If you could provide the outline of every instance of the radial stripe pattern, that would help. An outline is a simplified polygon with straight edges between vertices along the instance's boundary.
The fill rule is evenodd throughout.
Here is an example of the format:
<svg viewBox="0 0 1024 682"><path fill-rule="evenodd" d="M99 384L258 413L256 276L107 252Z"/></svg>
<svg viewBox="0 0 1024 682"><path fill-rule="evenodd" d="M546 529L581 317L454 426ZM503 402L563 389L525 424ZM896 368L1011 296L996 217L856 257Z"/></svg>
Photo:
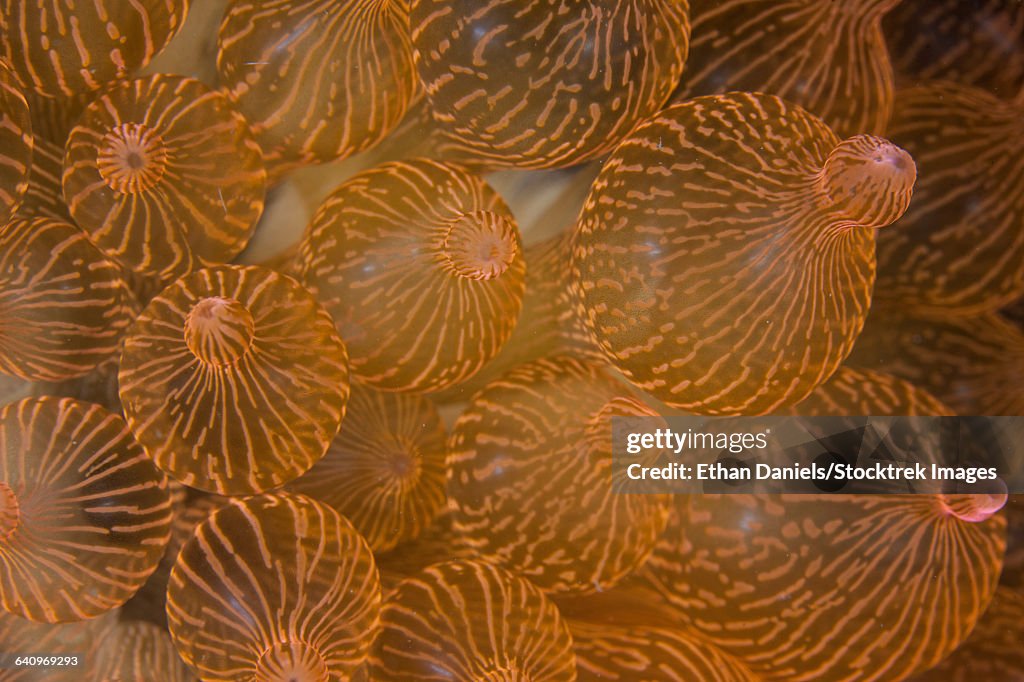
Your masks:
<svg viewBox="0 0 1024 682"><path fill-rule="evenodd" d="M220 494L246 494L274 488L307 471L326 451L343 418L349 393L347 353L330 317L295 280L258 267L222 266L200 271L173 284L150 303L127 333L119 374L120 394L128 424L160 468L187 485Z"/></svg>
<svg viewBox="0 0 1024 682"><path fill-rule="evenodd" d="M102 249L129 268L168 282L190 272L193 268L229 261L244 248L263 210L266 180L261 151L242 116L233 109L226 97L191 78L157 75L114 84L86 108L67 140L62 189L72 215Z"/></svg>
<svg viewBox="0 0 1024 682"><path fill-rule="evenodd" d="M491 0L469 4L455 0L411 0L411 20L415 61L435 116L448 130L453 151L485 165L531 168L567 166L606 154L641 120L654 113L665 103L678 81L686 59L689 36L688 4L686 0L589 0L569 3L545 0L524 4L516 0Z"/></svg>
<svg viewBox="0 0 1024 682"><path fill-rule="evenodd" d="M890 131L893 140L913 154L921 173L914 200L898 229L884 231L878 238L879 277L875 293L882 299L941 312L969 313L995 310L1024 295L1024 155L1020 124L1023 102L1006 102L980 89L944 82L899 91Z"/></svg>
<svg viewBox="0 0 1024 682"><path fill-rule="evenodd" d="M173 568L168 591L168 616L171 635L181 656L206 681L347 679L366 658L379 625L381 595L377 571L369 546L347 521L330 508L301 495L269 494L241 500L233 500L202 523L181 551Z"/></svg>
<svg viewBox="0 0 1024 682"><path fill-rule="evenodd" d="M511 371L476 395L452 428L449 486L455 531L477 557L506 565L547 591L583 593L606 590L644 562L668 520L668 498L662 495L627 495L612 491L611 417L652 416L653 412L630 397L626 387L594 366L566 356L540 360Z"/></svg>
<svg viewBox="0 0 1024 682"><path fill-rule="evenodd" d="M341 432L334 440L325 456L308 472L289 485L290 490L307 495L328 504L349 519L376 552L386 551L398 544L416 538L428 527L445 505L445 480L447 449L445 428L440 416L431 402L422 396L382 392L356 384L352 390Z"/></svg>
<svg viewBox="0 0 1024 682"><path fill-rule="evenodd" d="M936 316L910 312L903 308L875 306L855 347L849 362L858 366L875 368L903 379L931 393L961 415L989 415L1024 416L1024 393L1018 389L1024 384L1024 333L1000 315L990 313L976 316Z"/></svg>
<svg viewBox="0 0 1024 682"><path fill-rule="evenodd" d="M906 209L915 177L914 164L906 152L879 137L857 136L841 142L820 119L771 95L734 93L700 98L669 108L638 127L604 164L583 209L574 237L573 276L580 313L607 358L637 386L673 407L704 414L759 414L799 401L832 374L849 351L866 318L875 274L874 229L896 221Z"/></svg>
<svg viewBox="0 0 1024 682"><path fill-rule="evenodd" d="M104 256L78 227L63 221L46 218L28 220L17 218L0 229L0 371L30 380L55 381L83 376L116 353L119 341L130 320L130 296L118 267Z"/></svg>
<svg viewBox="0 0 1024 682"><path fill-rule="evenodd" d="M407 0L230 0L225 12L219 35L218 69L223 85L251 123L263 148L273 160L327 162L353 155L376 144L398 125L417 93L418 82L414 68L408 26Z"/></svg>
<svg viewBox="0 0 1024 682"><path fill-rule="evenodd" d="M794 682L827 679L834 682L902 679L938 663L965 639L993 598L1005 548L1005 519L1000 515L971 515L970 495L953 498L929 495L790 495L690 495L678 497L675 517L647 567L654 583L697 629L727 651L741 657L762 679Z"/></svg>
<svg viewBox="0 0 1024 682"><path fill-rule="evenodd" d="M951 407L945 405L926 390L893 375L883 372L846 366L842 366L824 383L798 404L785 409L785 413L806 416L845 416L860 415L883 416L950 416L955 414Z"/></svg>
<svg viewBox="0 0 1024 682"><path fill-rule="evenodd" d="M19 208L27 189L33 160L33 144L32 123L27 102L17 85L12 74L4 62L0 60L0 227L6 224Z"/></svg>
<svg viewBox="0 0 1024 682"><path fill-rule="evenodd" d="M442 389L470 377L495 355L511 334L521 308L524 291L525 268L518 229L509 208L484 180L455 166L423 159L384 164L360 173L339 187L318 209L304 237L297 260L299 276L332 314L351 354L353 373L363 382L383 390L424 392Z"/></svg>
<svg viewBox="0 0 1024 682"><path fill-rule="evenodd" d="M123 419L95 405L67 399L28 398L0 409L0 546L0 608L38 622L61 622L93 618L125 603L155 570L168 542L171 512L166 480L131 435Z"/></svg>
<svg viewBox="0 0 1024 682"><path fill-rule="evenodd" d="M681 102L696 96L724 93L735 90L769 93L799 104L824 120L840 135L885 134L894 99L894 77L880 23L883 16L901 0L691 0L693 31L690 58L674 102Z"/></svg>
<svg viewBox="0 0 1024 682"><path fill-rule="evenodd" d="M191 0L1 0L0 5L0 33L5 37L0 43L0 55L9 61L23 86L48 97L64 96L96 90L111 81L128 75L147 64L174 36L182 26Z"/></svg>
<svg viewBox="0 0 1024 682"><path fill-rule="evenodd" d="M528 680L532 682L573 682L577 679L571 636L556 607L531 583L503 569L482 562L468 561L437 564L402 582L383 610L381 632L375 643L368 678L382 682L412 682L432 680Z"/></svg>

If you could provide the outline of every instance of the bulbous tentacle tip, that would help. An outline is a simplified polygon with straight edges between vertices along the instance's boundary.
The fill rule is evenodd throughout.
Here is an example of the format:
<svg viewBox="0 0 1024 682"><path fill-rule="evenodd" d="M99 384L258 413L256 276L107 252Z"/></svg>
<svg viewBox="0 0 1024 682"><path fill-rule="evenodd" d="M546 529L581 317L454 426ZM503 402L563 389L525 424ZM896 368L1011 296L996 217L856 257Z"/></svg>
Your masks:
<svg viewBox="0 0 1024 682"><path fill-rule="evenodd" d="M300 641L279 643L265 650L259 658L254 679L258 682L325 682L331 678L326 661L315 647Z"/></svg>
<svg viewBox="0 0 1024 682"><path fill-rule="evenodd" d="M251 346L255 335L255 321L248 309L236 300L224 297L216 296L202 299L193 306L185 320L184 331L186 343L194 355L200 360L208 364L219 366L229 365L244 356Z"/></svg>
<svg viewBox="0 0 1024 682"><path fill-rule="evenodd" d="M168 165L168 150L159 133L141 124L128 123L117 126L106 134L97 155L96 163L100 174L107 186L116 192L124 194L135 194L147 191L159 183L163 177Z"/></svg>
<svg viewBox="0 0 1024 682"><path fill-rule="evenodd" d="M0 482L0 542L4 541L13 534L19 525L20 513L20 508L16 494L10 486L4 482Z"/></svg>
<svg viewBox="0 0 1024 682"><path fill-rule="evenodd" d="M404 437L396 436L393 440L391 448L383 450L381 461L382 469L380 473L381 479L403 484L413 484L419 479L422 473L422 462L423 456L417 444L410 439Z"/></svg>
<svg viewBox="0 0 1024 682"><path fill-rule="evenodd" d="M977 492L969 492L953 494L942 494L940 499L943 510L949 514L963 521L973 523L983 522L1002 510L1009 500L1005 485L1000 481L992 482L986 481L986 486Z"/></svg>
<svg viewBox="0 0 1024 682"><path fill-rule="evenodd" d="M475 280L488 280L498 277L508 270L521 254L517 227L511 219L494 211L480 210L457 215L445 226L442 248L444 263L458 276Z"/></svg>
<svg viewBox="0 0 1024 682"><path fill-rule="evenodd" d="M909 153L886 139L870 135L858 135L840 142L829 155L820 173L818 182L825 208L840 219L865 227L880 228L894 223L905 213L909 205L917 175L915 162Z"/></svg>

